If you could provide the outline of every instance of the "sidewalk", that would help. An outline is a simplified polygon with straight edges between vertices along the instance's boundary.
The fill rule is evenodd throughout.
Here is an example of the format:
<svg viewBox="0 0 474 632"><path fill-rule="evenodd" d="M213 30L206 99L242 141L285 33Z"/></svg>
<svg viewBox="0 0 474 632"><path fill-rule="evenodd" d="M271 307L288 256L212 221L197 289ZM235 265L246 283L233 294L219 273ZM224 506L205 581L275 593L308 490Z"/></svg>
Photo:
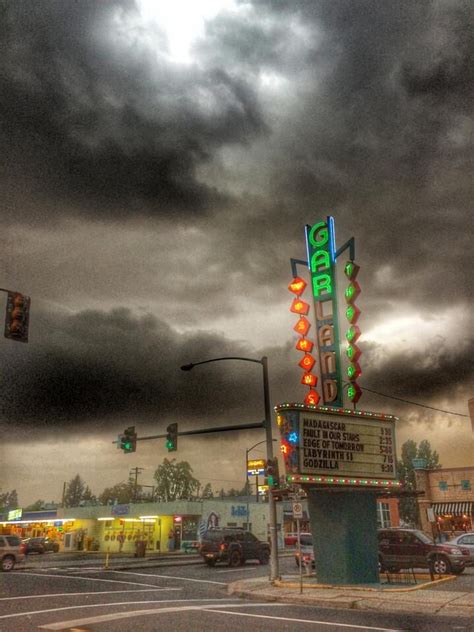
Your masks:
<svg viewBox="0 0 474 632"><path fill-rule="evenodd" d="M137 568L178 566L202 564L202 558L197 554L188 554L180 552L163 554L152 552L143 557L135 557L131 554L124 555L117 553L110 554L107 563L109 568L120 570L130 568ZM98 569L106 567L106 553L102 552L84 553L80 551L76 554L30 555L26 557L24 563L18 565L17 569L27 569L70 568L93 567Z"/></svg>
<svg viewBox="0 0 474 632"><path fill-rule="evenodd" d="M368 610L395 613L425 614L474 619L474 593L442 590L430 591L429 586L422 588L398 588L396 592L389 585L385 588L329 587L304 586L302 595L300 592L298 576L285 576L272 585L268 579L255 579L238 581L229 585L228 594L249 599L311 605L323 608L336 608Z"/></svg>

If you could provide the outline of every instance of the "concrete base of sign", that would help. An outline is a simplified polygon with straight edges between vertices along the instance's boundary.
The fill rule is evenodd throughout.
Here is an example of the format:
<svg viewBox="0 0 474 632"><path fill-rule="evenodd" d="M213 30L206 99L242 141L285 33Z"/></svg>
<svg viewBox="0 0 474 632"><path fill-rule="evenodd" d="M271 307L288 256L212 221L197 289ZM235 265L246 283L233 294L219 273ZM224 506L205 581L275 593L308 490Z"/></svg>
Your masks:
<svg viewBox="0 0 474 632"><path fill-rule="evenodd" d="M358 491L352 490L344 491L340 490L336 491L313 487L308 487L308 508L315 553L316 574L320 583L341 585L362 584L379 583L376 499L376 493L370 490Z"/></svg>

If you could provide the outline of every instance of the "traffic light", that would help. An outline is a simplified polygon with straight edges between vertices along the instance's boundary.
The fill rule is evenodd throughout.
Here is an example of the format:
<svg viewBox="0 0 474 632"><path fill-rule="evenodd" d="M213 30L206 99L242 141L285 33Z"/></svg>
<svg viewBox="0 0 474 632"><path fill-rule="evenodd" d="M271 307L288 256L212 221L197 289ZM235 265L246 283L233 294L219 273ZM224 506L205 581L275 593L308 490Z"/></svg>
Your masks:
<svg viewBox="0 0 474 632"><path fill-rule="evenodd" d="M24 295L20 293L8 291L6 310L5 329L4 334L6 338L23 342L28 342L29 311L30 309L30 297Z"/></svg>
<svg viewBox="0 0 474 632"><path fill-rule="evenodd" d="M265 472L266 480L267 478L267 483L270 488L274 488L279 486L279 474L278 461L277 457L272 459L267 460L267 464Z"/></svg>
<svg viewBox="0 0 474 632"><path fill-rule="evenodd" d="M137 434L135 431L135 427L134 426L125 429L123 433L120 437L120 447L124 453L132 453L136 451Z"/></svg>
<svg viewBox="0 0 474 632"><path fill-rule="evenodd" d="M167 428L166 443L166 447L169 452L173 451L177 451L178 443L178 423L172 423Z"/></svg>

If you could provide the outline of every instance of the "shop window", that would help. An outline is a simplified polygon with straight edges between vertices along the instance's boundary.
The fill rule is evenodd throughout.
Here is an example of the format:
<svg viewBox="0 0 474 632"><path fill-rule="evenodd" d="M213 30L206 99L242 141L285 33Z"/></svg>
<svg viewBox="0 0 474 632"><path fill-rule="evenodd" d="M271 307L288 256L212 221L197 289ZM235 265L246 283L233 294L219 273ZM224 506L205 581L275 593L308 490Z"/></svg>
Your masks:
<svg viewBox="0 0 474 632"><path fill-rule="evenodd" d="M461 480L461 489L465 491L471 490L471 484L470 480Z"/></svg>
<svg viewBox="0 0 474 632"><path fill-rule="evenodd" d="M377 522L379 528L384 528L391 527L390 504L381 502L377 504Z"/></svg>
<svg viewBox="0 0 474 632"><path fill-rule="evenodd" d="M448 485L447 481L439 481L438 486L441 491L447 491L448 489Z"/></svg>

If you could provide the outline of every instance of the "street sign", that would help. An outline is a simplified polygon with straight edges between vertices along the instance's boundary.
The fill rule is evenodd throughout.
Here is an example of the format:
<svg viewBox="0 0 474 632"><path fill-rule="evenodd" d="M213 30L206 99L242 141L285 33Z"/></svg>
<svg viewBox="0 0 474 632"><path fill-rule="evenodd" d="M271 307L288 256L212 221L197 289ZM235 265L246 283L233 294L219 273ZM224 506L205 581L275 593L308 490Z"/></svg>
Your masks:
<svg viewBox="0 0 474 632"><path fill-rule="evenodd" d="M303 518L303 508L302 503L298 502L294 502L292 506L293 512L293 518L298 520Z"/></svg>
<svg viewBox="0 0 474 632"><path fill-rule="evenodd" d="M249 476L254 475L265 475L266 461L265 459L254 459L247 461L247 473Z"/></svg>

